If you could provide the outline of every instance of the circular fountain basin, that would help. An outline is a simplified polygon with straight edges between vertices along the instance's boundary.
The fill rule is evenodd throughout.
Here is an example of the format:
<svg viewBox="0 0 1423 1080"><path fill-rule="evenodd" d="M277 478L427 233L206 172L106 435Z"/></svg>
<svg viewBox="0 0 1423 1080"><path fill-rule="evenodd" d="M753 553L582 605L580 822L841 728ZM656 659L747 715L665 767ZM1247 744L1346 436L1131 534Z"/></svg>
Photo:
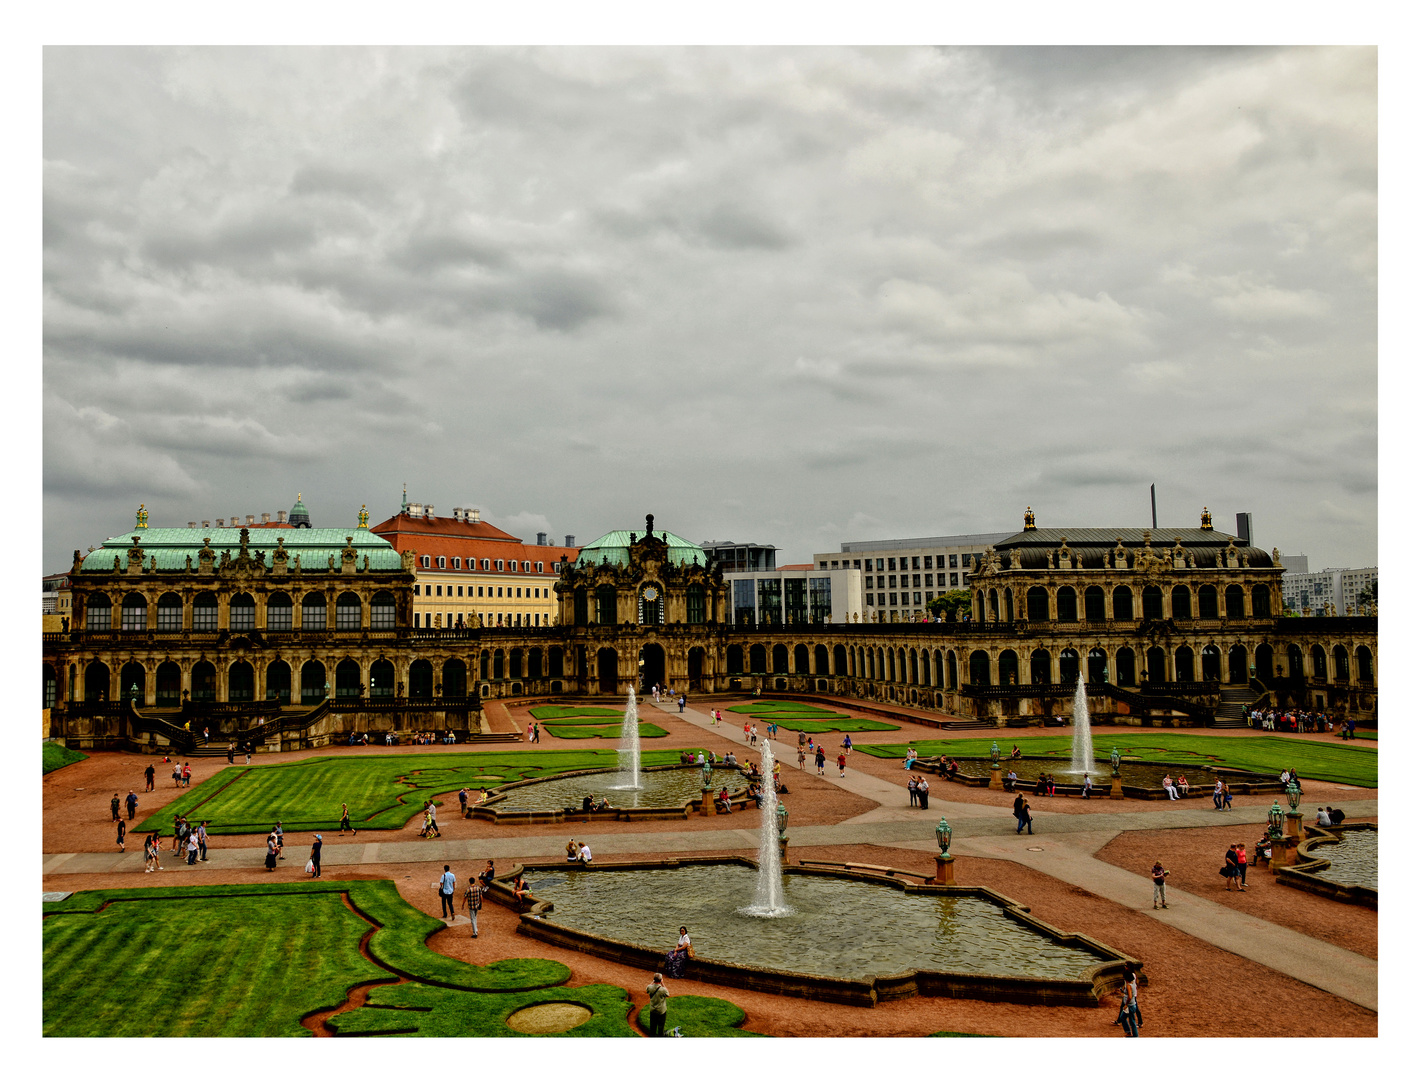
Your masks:
<svg viewBox="0 0 1423 1080"><path fill-rule="evenodd" d="M506 796L493 806L499 814L561 810L570 807L580 807L585 796L591 794L600 801L605 795L615 809L648 808L679 808L702 797L702 773L698 766L647 769L640 774L641 787L634 790L625 787L626 778L619 770L613 769L522 783L502 789L499 793ZM728 787L733 798L745 793L746 785L743 775L732 766L718 766L713 775L713 787L718 793L723 785Z"/></svg>
<svg viewBox="0 0 1423 1080"><path fill-rule="evenodd" d="M783 879L785 902L793 911L781 918L755 917L738 911L755 904L758 870L734 863L659 869L606 869L600 872L530 871L528 881L536 899L553 904L542 920L580 932L651 949L670 949L680 925L687 925L699 960L844 979L864 979L918 970L1043 979L1081 979L1088 970L1104 963L1102 954L1052 938L1005 913L1004 908L978 896L903 892L891 885L815 874L787 873Z"/></svg>
<svg viewBox="0 0 1423 1080"><path fill-rule="evenodd" d="M1198 766L1164 762L1152 763L1123 760L1119 766L1123 787L1164 790L1162 780L1168 773L1175 779L1185 776L1192 790L1208 793L1213 790L1217 779L1225 779L1227 783L1234 785L1240 782L1263 782L1278 785L1277 779L1261 775L1223 774ZM1010 762L1006 757L1001 760L1001 774L1005 779L1010 769L1018 773L1017 789L1031 791L1041 772L1053 777L1059 790L1082 785L1082 774L1072 770L1070 761L1058 758L1026 757ZM988 778L991 774L991 759L959 758L960 774L967 777ZM1092 776L1094 786L1111 785L1111 764L1109 760L1097 760Z"/></svg>
<svg viewBox="0 0 1423 1080"><path fill-rule="evenodd" d="M1375 829L1343 830L1338 843L1317 843L1310 846L1306 857L1329 860L1328 867L1304 868L1300 871L1324 880L1347 886L1358 886L1378 890L1378 833Z"/></svg>

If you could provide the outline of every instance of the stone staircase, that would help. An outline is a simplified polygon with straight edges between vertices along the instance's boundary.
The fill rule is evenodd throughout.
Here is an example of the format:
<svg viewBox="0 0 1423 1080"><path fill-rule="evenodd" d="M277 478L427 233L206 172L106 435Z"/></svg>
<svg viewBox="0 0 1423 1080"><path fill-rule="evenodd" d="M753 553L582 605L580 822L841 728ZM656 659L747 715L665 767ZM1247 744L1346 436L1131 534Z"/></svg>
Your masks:
<svg viewBox="0 0 1423 1080"><path fill-rule="evenodd" d="M1233 729L1244 728L1248 726L1241 715L1242 706L1247 706L1253 703L1258 695L1255 691L1247 686L1236 686L1226 685L1221 688L1219 700L1211 726L1217 729Z"/></svg>

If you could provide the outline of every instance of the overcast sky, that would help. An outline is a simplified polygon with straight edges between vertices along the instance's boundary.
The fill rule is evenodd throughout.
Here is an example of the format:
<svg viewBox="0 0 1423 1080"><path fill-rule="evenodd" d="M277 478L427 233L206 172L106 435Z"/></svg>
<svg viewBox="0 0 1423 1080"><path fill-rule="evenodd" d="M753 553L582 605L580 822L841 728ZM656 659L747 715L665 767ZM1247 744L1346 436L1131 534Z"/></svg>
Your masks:
<svg viewBox="0 0 1423 1080"><path fill-rule="evenodd" d="M1149 527L1153 481L1162 525L1193 525L1204 503L1229 530L1237 511L1253 511L1258 544L1310 556L1312 569L1377 561L1377 69L1374 49L933 49L150 50L101 48L44 52L44 568L66 570L71 552L127 530L141 501L157 526L289 508L300 490L317 526L352 525L363 502L377 521L398 509L402 485L443 514L464 505L529 541L538 530L586 541L655 513L658 525L688 538L772 542L791 563L847 541L1017 529L1030 503L1041 527Z"/></svg>

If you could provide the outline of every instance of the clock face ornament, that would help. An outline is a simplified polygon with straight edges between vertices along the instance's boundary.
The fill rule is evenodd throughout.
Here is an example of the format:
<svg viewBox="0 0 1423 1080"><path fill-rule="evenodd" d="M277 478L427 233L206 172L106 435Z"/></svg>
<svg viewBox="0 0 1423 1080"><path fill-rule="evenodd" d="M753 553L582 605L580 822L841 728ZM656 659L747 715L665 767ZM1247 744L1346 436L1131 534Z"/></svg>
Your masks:
<svg viewBox="0 0 1423 1080"><path fill-rule="evenodd" d="M645 601L650 603L656 601L659 597L657 586L649 585L642 591L642 596Z"/></svg>

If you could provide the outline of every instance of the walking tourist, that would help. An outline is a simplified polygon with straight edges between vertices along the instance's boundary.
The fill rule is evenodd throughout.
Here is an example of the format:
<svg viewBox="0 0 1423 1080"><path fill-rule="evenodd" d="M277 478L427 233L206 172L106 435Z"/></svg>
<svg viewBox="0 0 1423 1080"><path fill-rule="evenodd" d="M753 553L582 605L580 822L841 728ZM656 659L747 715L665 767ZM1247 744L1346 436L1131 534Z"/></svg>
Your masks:
<svg viewBox="0 0 1423 1080"><path fill-rule="evenodd" d="M204 820L200 822L195 834L198 844L200 861L208 861L207 856L207 821Z"/></svg>
<svg viewBox="0 0 1423 1080"><path fill-rule="evenodd" d="M646 988L650 1003L649 1020L649 1033L651 1037L664 1037L667 1012L667 1002L670 997L670 993L663 983L662 973L654 973L652 982Z"/></svg>
<svg viewBox="0 0 1423 1080"><path fill-rule="evenodd" d="M313 878L321 878L321 852L323 844L321 833L315 833L309 859L310 868L310 872Z"/></svg>
<svg viewBox="0 0 1423 1080"><path fill-rule="evenodd" d="M540 743L540 724L535 720L533 727L533 741L536 745ZM449 740L452 744L454 742L452 734Z"/></svg>
<svg viewBox="0 0 1423 1080"><path fill-rule="evenodd" d="M1020 793L1014 802L1014 815L1018 822L1017 833L1020 834L1026 826L1029 835L1033 835L1030 805Z"/></svg>
<svg viewBox="0 0 1423 1080"><path fill-rule="evenodd" d="M462 901L462 906L467 912L471 925L472 937L478 938L477 918L482 905L482 898L483 892L476 877L469 877L469 883Z"/></svg>
<svg viewBox="0 0 1423 1080"><path fill-rule="evenodd" d="M338 835L343 835L349 829L354 836L355 831L350 821L349 812L347 804L344 801L341 805L341 810L340 825ZM463 789L461 794L464 795Z"/></svg>
<svg viewBox="0 0 1423 1080"><path fill-rule="evenodd" d="M278 851L278 858L284 860L284 835L281 821L277 821L273 830Z"/></svg>
<svg viewBox="0 0 1423 1080"><path fill-rule="evenodd" d="M818 775L823 776L824 772L825 755L823 746L816 747L815 755L815 759Z"/></svg>
<svg viewBox="0 0 1423 1080"><path fill-rule="evenodd" d="M1153 909L1167 908L1165 893L1165 879L1170 872L1164 869L1161 862L1157 861L1152 868L1153 892Z"/></svg>
<svg viewBox="0 0 1423 1080"><path fill-rule="evenodd" d="M1131 970L1123 983L1121 1005L1118 1018L1116 1022L1122 1026L1125 1037L1139 1037L1139 1029L1141 1024L1138 997L1138 987L1135 972Z"/></svg>
<svg viewBox="0 0 1423 1080"><path fill-rule="evenodd" d="M161 844L158 831L154 831L145 841L145 861L146 867L145 872L151 872L162 869L160 862Z"/></svg>
<svg viewBox="0 0 1423 1080"><path fill-rule="evenodd" d="M1213 793L1213 798L1214 808L1219 811L1223 809L1223 798L1224 784L1222 780L1217 779Z"/></svg>
<svg viewBox="0 0 1423 1080"><path fill-rule="evenodd" d="M798 748L797 757L798 768L803 771L805 766L806 754L804 747L802 746Z"/></svg>
<svg viewBox="0 0 1423 1080"><path fill-rule="evenodd" d="M187 865L192 866L196 864L198 852L198 842L195 832L190 832L188 836L186 844L187 856Z"/></svg>
<svg viewBox="0 0 1423 1080"><path fill-rule="evenodd" d="M750 737L751 727L749 719L743 723L743 735L746 742L750 743Z"/></svg>
<svg viewBox="0 0 1423 1080"><path fill-rule="evenodd" d="M175 788L181 786L182 773L181 766L178 762L174 761L173 764L172 777Z"/></svg>
<svg viewBox="0 0 1423 1080"><path fill-rule="evenodd" d="M275 870L279 851L275 832L271 832L267 838L267 850L265 858L265 863L266 869L270 872Z"/></svg>
<svg viewBox="0 0 1423 1080"><path fill-rule="evenodd" d="M1228 784L1222 783L1221 797L1224 810L1228 811L1232 810L1232 801L1233 797Z"/></svg>
<svg viewBox="0 0 1423 1080"><path fill-rule="evenodd" d="M450 871L450 867L447 863L439 881L439 888L441 903L441 917L447 917L452 921L455 917L454 892L457 877Z"/></svg>
<svg viewBox="0 0 1423 1080"><path fill-rule="evenodd" d="M839 774L841 778L845 777L846 760L847 760L845 755L843 752L838 755L837 762L839 770Z"/></svg>
<svg viewBox="0 0 1423 1080"><path fill-rule="evenodd" d="M111 820L117 823L120 819L120 815L121 801L119 793L115 792L111 800Z"/></svg>
<svg viewBox="0 0 1423 1080"><path fill-rule="evenodd" d="M182 767L182 786L186 787L190 786L191 778L191 768L190 764L185 762Z"/></svg>
<svg viewBox="0 0 1423 1080"><path fill-rule="evenodd" d="M1245 843L1237 843L1235 846L1236 858L1236 862L1241 889L1246 888L1247 866Z"/></svg>
<svg viewBox="0 0 1423 1080"><path fill-rule="evenodd" d="M757 726L753 724L751 727L750 738L750 743L754 748L757 744L758 736Z"/></svg>
<svg viewBox="0 0 1423 1080"><path fill-rule="evenodd" d="M131 789L126 798L127 814L130 821L134 818L138 802L138 797L135 792Z"/></svg>
<svg viewBox="0 0 1423 1080"><path fill-rule="evenodd" d="M1239 880L1239 869L1236 857L1236 850L1233 846L1226 849L1225 863L1220 872L1226 879L1226 890L1230 891L1234 884L1238 890L1243 888Z"/></svg>
<svg viewBox="0 0 1423 1080"><path fill-rule="evenodd" d="M121 854L125 849L125 836L127 827L124 820L119 819L117 823L117 836L116 841L119 847Z"/></svg>
<svg viewBox="0 0 1423 1080"><path fill-rule="evenodd" d="M145 792L151 792L154 790L155 767L150 763L144 770L145 782Z"/></svg>

